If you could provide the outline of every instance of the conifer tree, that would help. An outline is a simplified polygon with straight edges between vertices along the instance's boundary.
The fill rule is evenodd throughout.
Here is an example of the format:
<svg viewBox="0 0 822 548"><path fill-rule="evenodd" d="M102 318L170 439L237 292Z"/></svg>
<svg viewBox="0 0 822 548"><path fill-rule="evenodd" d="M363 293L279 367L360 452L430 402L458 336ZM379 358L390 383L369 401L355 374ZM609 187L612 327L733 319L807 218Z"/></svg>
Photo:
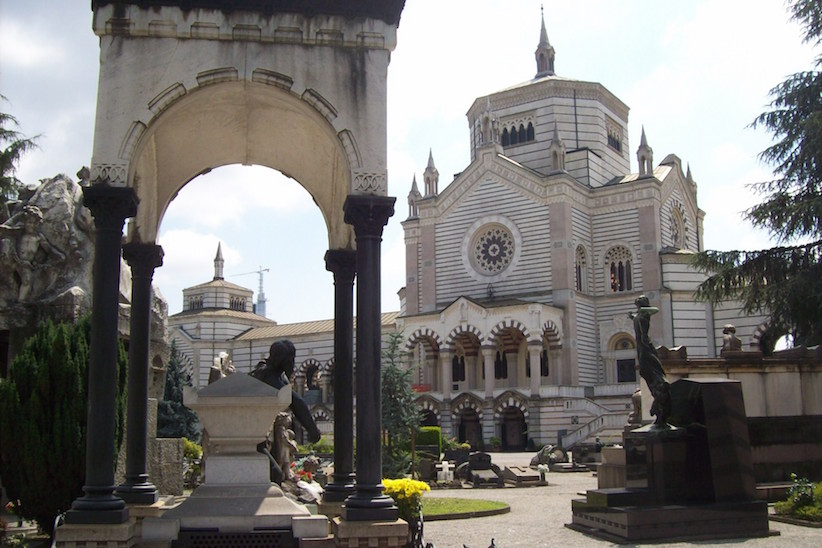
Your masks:
<svg viewBox="0 0 822 548"><path fill-rule="evenodd" d="M15 129L18 125L17 119L12 115L0 112L0 143L3 147L0 151L0 209L7 200L16 196L18 190L22 184L16 176L17 165L23 154L37 147L37 136L30 138L25 137ZM4 96L0 95L0 100L6 100Z"/></svg>
<svg viewBox="0 0 822 548"><path fill-rule="evenodd" d="M385 433L383 448L383 476L389 478L404 474L410 465L410 454L406 449L410 440L411 432L419 427L420 421L419 413L413 400L414 396L411 385L412 370L404 367L400 362L400 345L402 341L402 333L393 333L388 336L387 348L382 352L381 381L381 404L382 428Z"/></svg>
<svg viewBox="0 0 822 548"><path fill-rule="evenodd" d="M51 534L55 517L70 508L72 501L81 496L85 478L85 465L89 344L90 338L90 320L86 318L76 324L66 323L55 324L50 320L43 321L12 362L6 379L0 379L0 476L11 500L19 500L21 516L35 521L43 531ZM125 408L125 387L127 356L121 342L117 359L118 377L117 417L113 417L117 426L116 442L118 447L122 440Z"/></svg>
<svg viewBox="0 0 822 548"><path fill-rule="evenodd" d="M815 59L811 70L794 74L772 89L769 109L754 120L752 127L763 127L773 134L775 142L760 154L760 159L773 166L774 179L754 184L755 191L764 196L764 201L747 210L743 216L755 226L767 229L780 246L754 251L706 251L697 255L694 263L699 269L712 274L698 289L696 297L716 302L727 299L740 299L746 313L764 312L770 315L771 332L769 339L772 345L781 334L788 334L794 345L812 346L822 343L822 54ZM819 46L822 41L822 5L816 0L790 0L791 19L802 24L805 42Z"/></svg>
<svg viewBox="0 0 822 548"><path fill-rule="evenodd" d="M196 413L183 405L183 392L184 386L191 386L191 380L184 368L175 341L172 341L169 362L167 366L164 398L158 404L157 437L170 438L184 437L195 442L199 442L201 429Z"/></svg>

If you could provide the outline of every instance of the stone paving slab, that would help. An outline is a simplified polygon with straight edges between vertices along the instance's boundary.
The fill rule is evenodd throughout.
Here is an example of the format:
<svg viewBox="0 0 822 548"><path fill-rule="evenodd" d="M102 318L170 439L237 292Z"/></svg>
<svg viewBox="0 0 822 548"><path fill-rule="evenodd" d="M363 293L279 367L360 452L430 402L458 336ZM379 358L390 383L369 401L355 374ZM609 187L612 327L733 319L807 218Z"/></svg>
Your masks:
<svg viewBox="0 0 822 548"><path fill-rule="evenodd" d="M550 485L518 488L485 489L431 490L424 497L455 497L497 500L510 505L511 511L507 514L463 520L426 522L424 528L425 539L440 548L462 548L464 544L471 548L487 548L493 537L498 548L578 547L594 547L615 546L614 543L587 536L565 527L571 520L571 500L587 490L597 488L596 478L589 472L557 474L550 473L546 476ZM779 532L780 536L752 539L659 543L655 546L687 547L719 546L739 548L768 547L815 548L822 546L822 529L805 527L770 521L770 530ZM527 466L533 453L492 453L492 461L499 466Z"/></svg>

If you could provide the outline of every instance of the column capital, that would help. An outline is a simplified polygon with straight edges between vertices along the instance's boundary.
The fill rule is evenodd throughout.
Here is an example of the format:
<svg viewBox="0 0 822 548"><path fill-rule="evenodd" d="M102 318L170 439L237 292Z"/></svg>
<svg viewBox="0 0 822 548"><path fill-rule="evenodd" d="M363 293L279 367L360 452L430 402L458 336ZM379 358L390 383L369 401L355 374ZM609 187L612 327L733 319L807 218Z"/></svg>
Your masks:
<svg viewBox="0 0 822 548"><path fill-rule="evenodd" d="M343 208L345 223L353 225L357 236L381 236L384 227L387 223L389 218L394 214L395 197L360 194L347 195Z"/></svg>
<svg viewBox="0 0 822 548"><path fill-rule="evenodd" d="M164 252L161 246L154 244L134 242L130 242L122 245L122 254L124 259L135 274L146 274L151 275L155 269L163 265Z"/></svg>
<svg viewBox="0 0 822 548"><path fill-rule="evenodd" d="M121 231L125 219L136 216L137 212L138 199L135 190L130 187L114 187L103 184L95 184L95 185L83 188L83 203L90 211L95 220L96 229L117 229Z"/></svg>
<svg viewBox="0 0 822 548"><path fill-rule="evenodd" d="M336 281L353 283L356 273L356 251L347 249L333 249L327 251L325 255L326 270L332 272Z"/></svg>

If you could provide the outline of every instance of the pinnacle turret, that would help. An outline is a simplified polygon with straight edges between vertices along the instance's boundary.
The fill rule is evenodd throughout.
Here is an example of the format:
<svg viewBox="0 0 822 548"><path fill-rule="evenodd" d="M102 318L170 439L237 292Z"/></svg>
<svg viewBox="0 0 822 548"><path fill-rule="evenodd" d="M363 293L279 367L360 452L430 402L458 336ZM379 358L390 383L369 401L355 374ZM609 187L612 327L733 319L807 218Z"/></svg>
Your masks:
<svg viewBox="0 0 822 548"><path fill-rule="evenodd" d="M555 55L555 51L549 42L544 19L544 12L542 12L541 23L540 40L537 48L535 54L537 65L537 72L536 77L551 76L555 75L554 65Z"/></svg>

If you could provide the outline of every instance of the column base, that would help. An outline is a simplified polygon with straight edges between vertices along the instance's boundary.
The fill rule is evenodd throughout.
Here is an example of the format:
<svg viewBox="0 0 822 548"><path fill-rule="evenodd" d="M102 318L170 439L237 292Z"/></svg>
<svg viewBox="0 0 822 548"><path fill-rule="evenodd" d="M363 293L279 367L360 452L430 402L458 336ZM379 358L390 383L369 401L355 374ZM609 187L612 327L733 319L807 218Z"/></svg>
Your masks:
<svg viewBox="0 0 822 548"><path fill-rule="evenodd" d="M355 493L356 487L354 474L352 474L338 482L335 474L334 480L326 485L323 495L323 500L331 502L342 502Z"/></svg>
<svg viewBox="0 0 822 548"><path fill-rule="evenodd" d="M346 521L395 521L399 516L399 511L394 504L394 499L386 495L373 499L362 499L358 500L356 494L346 499L339 516Z"/></svg>
<svg viewBox="0 0 822 548"><path fill-rule="evenodd" d="M154 485L150 483L142 483L140 484L124 484L117 487L115 494L121 498L126 504L133 504L150 505L155 503L159 497L158 491Z"/></svg>
<svg viewBox="0 0 822 548"><path fill-rule="evenodd" d="M111 494L110 495L84 496L77 499L72 503L71 509L66 512L65 523L70 524L120 524L129 520L129 511L122 499Z"/></svg>

